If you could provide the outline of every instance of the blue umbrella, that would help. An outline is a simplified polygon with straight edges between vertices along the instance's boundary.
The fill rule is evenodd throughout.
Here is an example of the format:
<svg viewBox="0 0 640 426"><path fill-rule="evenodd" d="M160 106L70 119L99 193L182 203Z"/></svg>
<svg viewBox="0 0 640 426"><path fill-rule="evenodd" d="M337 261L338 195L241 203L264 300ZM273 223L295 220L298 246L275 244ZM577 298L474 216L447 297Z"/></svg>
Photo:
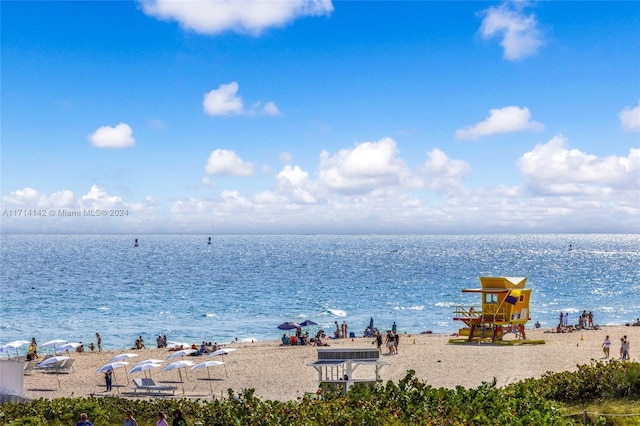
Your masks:
<svg viewBox="0 0 640 426"><path fill-rule="evenodd" d="M277 328L281 330L290 330L299 328L301 325L297 323L291 322L285 322L281 324L277 327Z"/></svg>
<svg viewBox="0 0 640 426"><path fill-rule="evenodd" d="M306 320L302 322L301 321L300 326L304 327L309 326L316 325L318 324L310 320Z"/></svg>

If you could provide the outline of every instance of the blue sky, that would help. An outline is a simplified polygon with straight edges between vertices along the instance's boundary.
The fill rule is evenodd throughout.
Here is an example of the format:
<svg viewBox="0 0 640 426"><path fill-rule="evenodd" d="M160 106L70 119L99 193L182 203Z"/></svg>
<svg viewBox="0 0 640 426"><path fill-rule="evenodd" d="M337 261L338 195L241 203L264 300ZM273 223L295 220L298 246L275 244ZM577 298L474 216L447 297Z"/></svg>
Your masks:
<svg viewBox="0 0 640 426"><path fill-rule="evenodd" d="M151 0L135 2L57 1L35 2L2 1L2 116L1 225L3 233L357 233L640 232L640 2L524 2L212 1ZM79 211L82 217L62 215Z"/></svg>

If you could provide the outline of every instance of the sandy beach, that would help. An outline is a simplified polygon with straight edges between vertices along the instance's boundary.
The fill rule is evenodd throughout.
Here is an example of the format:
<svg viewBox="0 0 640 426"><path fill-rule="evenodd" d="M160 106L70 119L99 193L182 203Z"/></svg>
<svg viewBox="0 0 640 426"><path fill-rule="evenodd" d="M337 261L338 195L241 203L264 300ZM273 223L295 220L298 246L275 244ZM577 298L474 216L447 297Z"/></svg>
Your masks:
<svg viewBox="0 0 640 426"><path fill-rule="evenodd" d="M124 368L115 369L113 391L106 393L104 375L95 371L115 356L124 353L137 353L137 357L131 358L127 370L137 363L147 359L166 359L172 352L166 349L112 350L101 352L70 353L75 360L71 373L54 374L36 371L24 377L24 396L31 398L45 398L116 395L133 398L133 379L151 376L157 384L177 386L176 397L207 399L225 397L229 388L237 392L247 388L254 388L257 396L266 399L291 400L318 389L318 376L314 368L307 365L317 359L317 348L312 346L281 347L276 340L228 345L238 350L224 356L227 378L223 366L197 370L181 369L182 383L177 370L162 372L162 367L139 373L127 375ZM398 355L387 355L384 348L381 359L389 364L381 369L381 379L397 381L406 375L407 370L415 370L418 378L435 387L453 388L458 385L471 388L496 378L499 387L525 378L538 377L549 371L573 371L579 365L603 358L602 342L608 333L612 342L611 354L614 359L619 357L620 339L625 334L630 342L631 360L639 360L640 327L617 326L561 334L551 333L541 329L527 331L528 339L545 339L545 344L512 346L481 344L456 345L448 343L451 336L441 334L401 335ZM359 337L354 339L328 340L331 348L372 348L372 339ZM209 360L222 361L221 357L187 356L183 358L198 363ZM363 369L359 374L364 375L372 371ZM164 367L177 359L164 361Z"/></svg>

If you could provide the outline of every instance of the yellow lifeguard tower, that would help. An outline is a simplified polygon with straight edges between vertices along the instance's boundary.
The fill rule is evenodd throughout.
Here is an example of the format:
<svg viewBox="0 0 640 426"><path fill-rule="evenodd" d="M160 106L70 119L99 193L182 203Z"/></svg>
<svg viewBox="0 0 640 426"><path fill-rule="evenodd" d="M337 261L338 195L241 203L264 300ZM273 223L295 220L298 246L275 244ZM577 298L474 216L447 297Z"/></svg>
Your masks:
<svg viewBox="0 0 640 426"><path fill-rule="evenodd" d="M526 282L526 277L480 277L481 289L463 289L462 293L480 293L482 302L481 309L473 307L467 308L460 306L456 307L454 320L463 322L466 326L459 329L458 336L467 336L467 339L451 339L449 343L458 343L485 340L489 339L493 343L503 343L503 336L508 332L512 332L518 336L517 343L544 343L544 341L534 341L526 340L525 324L530 320L529 316L530 312L529 308L531 289L525 288ZM505 343L514 344L513 340Z"/></svg>

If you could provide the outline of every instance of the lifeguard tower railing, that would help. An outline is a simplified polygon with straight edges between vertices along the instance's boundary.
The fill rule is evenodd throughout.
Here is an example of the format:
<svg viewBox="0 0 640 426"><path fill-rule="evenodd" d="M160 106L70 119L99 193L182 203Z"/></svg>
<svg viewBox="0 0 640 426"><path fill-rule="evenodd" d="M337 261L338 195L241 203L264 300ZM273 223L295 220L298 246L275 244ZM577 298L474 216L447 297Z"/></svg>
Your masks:
<svg viewBox="0 0 640 426"><path fill-rule="evenodd" d="M475 325L486 322L490 323L495 322L509 322L509 316L508 307L501 304L496 306L496 310L491 312L487 311L487 306L485 306L485 312L482 311L482 308L478 308L473 306L467 308L461 305L455 306L454 316L454 320L462 321L465 325L470 326L473 322Z"/></svg>

